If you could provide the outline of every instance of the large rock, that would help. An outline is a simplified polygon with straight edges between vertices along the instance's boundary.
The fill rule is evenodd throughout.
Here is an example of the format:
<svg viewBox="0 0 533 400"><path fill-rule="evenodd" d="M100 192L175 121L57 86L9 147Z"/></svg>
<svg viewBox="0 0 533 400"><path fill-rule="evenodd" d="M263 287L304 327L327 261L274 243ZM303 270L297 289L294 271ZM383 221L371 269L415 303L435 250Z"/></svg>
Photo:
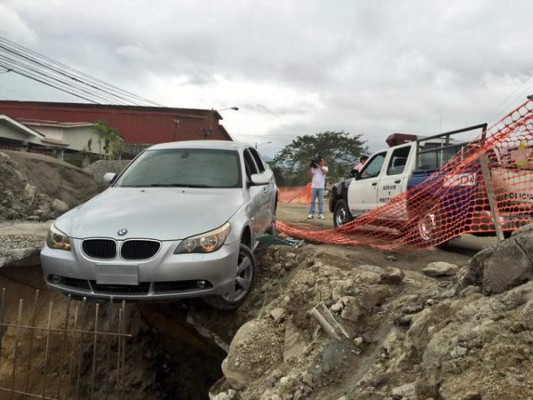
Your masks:
<svg viewBox="0 0 533 400"><path fill-rule="evenodd" d="M533 278L533 230L530 224L508 239L496 245L483 250L474 256L471 261L466 275L463 281L464 287L473 284L481 287L483 293L487 295L501 293L505 291L529 281Z"/></svg>
<svg viewBox="0 0 533 400"><path fill-rule="evenodd" d="M432 277L451 276L455 275L457 273L458 269L457 265L440 261L432 262L428 264L426 268L423 269L423 273L427 275Z"/></svg>
<svg viewBox="0 0 533 400"><path fill-rule="evenodd" d="M67 203L62 201L58 199L54 199L51 206L54 210L55 211L59 213L64 213L69 210L70 207L69 206Z"/></svg>
<svg viewBox="0 0 533 400"><path fill-rule="evenodd" d="M263 320L251 320L242 326L237 332L231 343L229 351L227 356L222 363L222 371L227 381L231 387L237 390L242 390L250 385L261 376L273 365L282 361L283 355L283 342L277 329L269 321Z"/></svg>

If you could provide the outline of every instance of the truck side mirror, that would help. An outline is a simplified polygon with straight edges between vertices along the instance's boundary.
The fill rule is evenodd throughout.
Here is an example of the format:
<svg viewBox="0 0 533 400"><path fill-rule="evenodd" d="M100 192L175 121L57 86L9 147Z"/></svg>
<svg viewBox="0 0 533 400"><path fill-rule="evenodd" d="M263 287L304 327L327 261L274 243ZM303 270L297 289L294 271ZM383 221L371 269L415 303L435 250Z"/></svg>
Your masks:
<svg viewBox="0 0 533 400"><path fill-rule="evenodd" d="M355 178L355 180L359 180L360 178L360 172L358 170L352 169L350 172L350 177Z"/></svg>

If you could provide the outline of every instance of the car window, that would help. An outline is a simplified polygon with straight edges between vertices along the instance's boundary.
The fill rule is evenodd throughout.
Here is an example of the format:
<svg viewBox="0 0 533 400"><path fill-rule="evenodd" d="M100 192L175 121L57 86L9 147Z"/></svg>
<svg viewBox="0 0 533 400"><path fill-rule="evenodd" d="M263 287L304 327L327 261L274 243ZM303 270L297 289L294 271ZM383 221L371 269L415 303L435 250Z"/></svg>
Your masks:
<svg viewBox="0 0 533 400"><path fill-rule="evenodd" d="M379 175L383 165L386 155L386 151L375 155L367 162L362 170L360 175L360 179L366 179L375 177Z"/></svg>
<svg viewBox="0 0 533 400"><path fill-rule="evenodd" d="M248 150L249 149L245 149L243 154L244 156L244 160L246 172L248 180L250 180L252 174L257 174L258 170L252 155L251 154Z"/></svg>
<svg viewBox="0 0 533 400"><path fill-rule="evenodd" d="M262 159L258 152L254 149L252 148L247 149L249 150L252 155L258 169L260 173L264 172L265 171L265 167Z"/></svg>
<svg viewBox="0 0 533 400"><path fill-rule="evenodd" d="M148 150L139 156L118 180L115 186L124 187L194 187L217 188L227 188L242 187L238 152L230 150L202 149L165 149L163 150Z"/></svg>
<svg viewBox="0 0 533 400"><path fill-rule="evenodd" d="M395 175L402 174L405 169L409 155L412 146L408 146L400 148L393 151L391 158L388 165L387 171L387 175Z"/></svg>

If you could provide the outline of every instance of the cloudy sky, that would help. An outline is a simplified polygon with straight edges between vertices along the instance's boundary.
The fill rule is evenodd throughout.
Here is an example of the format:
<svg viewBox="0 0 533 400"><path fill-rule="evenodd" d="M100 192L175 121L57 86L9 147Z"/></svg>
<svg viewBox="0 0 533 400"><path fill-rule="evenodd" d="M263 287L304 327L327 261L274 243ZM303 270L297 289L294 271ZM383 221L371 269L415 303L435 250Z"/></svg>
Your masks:
<svg viewBox="0 0 533 400"><path fill-rule="evenodd" d="M238 105L239 111L223 111L224 124L232 136L240 140L260 144L262 152L272 155L297 136L329 130L341 130L364 135L371 152L383 147L385 137L392 132L431 134L485 122L494 122L525 101L525 96L533 92L533 5L530 1L448 0L444 1L280 0L93 0L89 2L62 0L0 0L0 36L124 89L169 107L220 109ZM75 98L10 73L0 74L0 99L55 101L80 101Z"/></svg>

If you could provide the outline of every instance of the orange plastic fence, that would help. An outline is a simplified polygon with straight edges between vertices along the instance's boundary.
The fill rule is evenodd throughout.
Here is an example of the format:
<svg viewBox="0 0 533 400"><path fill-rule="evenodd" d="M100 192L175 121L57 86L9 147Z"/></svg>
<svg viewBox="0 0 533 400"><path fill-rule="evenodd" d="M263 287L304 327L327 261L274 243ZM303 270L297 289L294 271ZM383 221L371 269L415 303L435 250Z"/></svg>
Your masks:
<svg viewBox="0 0 533 400"><path fill-rule="evenodd" d="M424 182L393 198L382 206L360 216L336 229L321 231L310 231L281 222L277 222L277 229L285 234L315 242L349 245L365 245L385 250L392 250L400 248L421 249L437 245L465 233L494 233L495 229L480 160L483 155L487 156L489 173L487 181L492 186L495 202L494 209L506 234L533 221L533 101L527 101L486 131L486 137L481 136L468 144L453 158Z"/></svg>
<svg viewBox="0 0 533 400"><path fill-rule="evenodd" d="M278 200L283 203L288 204L310 204L310 183L309 185L298 187L280 187L279 189Z"/></svg>

